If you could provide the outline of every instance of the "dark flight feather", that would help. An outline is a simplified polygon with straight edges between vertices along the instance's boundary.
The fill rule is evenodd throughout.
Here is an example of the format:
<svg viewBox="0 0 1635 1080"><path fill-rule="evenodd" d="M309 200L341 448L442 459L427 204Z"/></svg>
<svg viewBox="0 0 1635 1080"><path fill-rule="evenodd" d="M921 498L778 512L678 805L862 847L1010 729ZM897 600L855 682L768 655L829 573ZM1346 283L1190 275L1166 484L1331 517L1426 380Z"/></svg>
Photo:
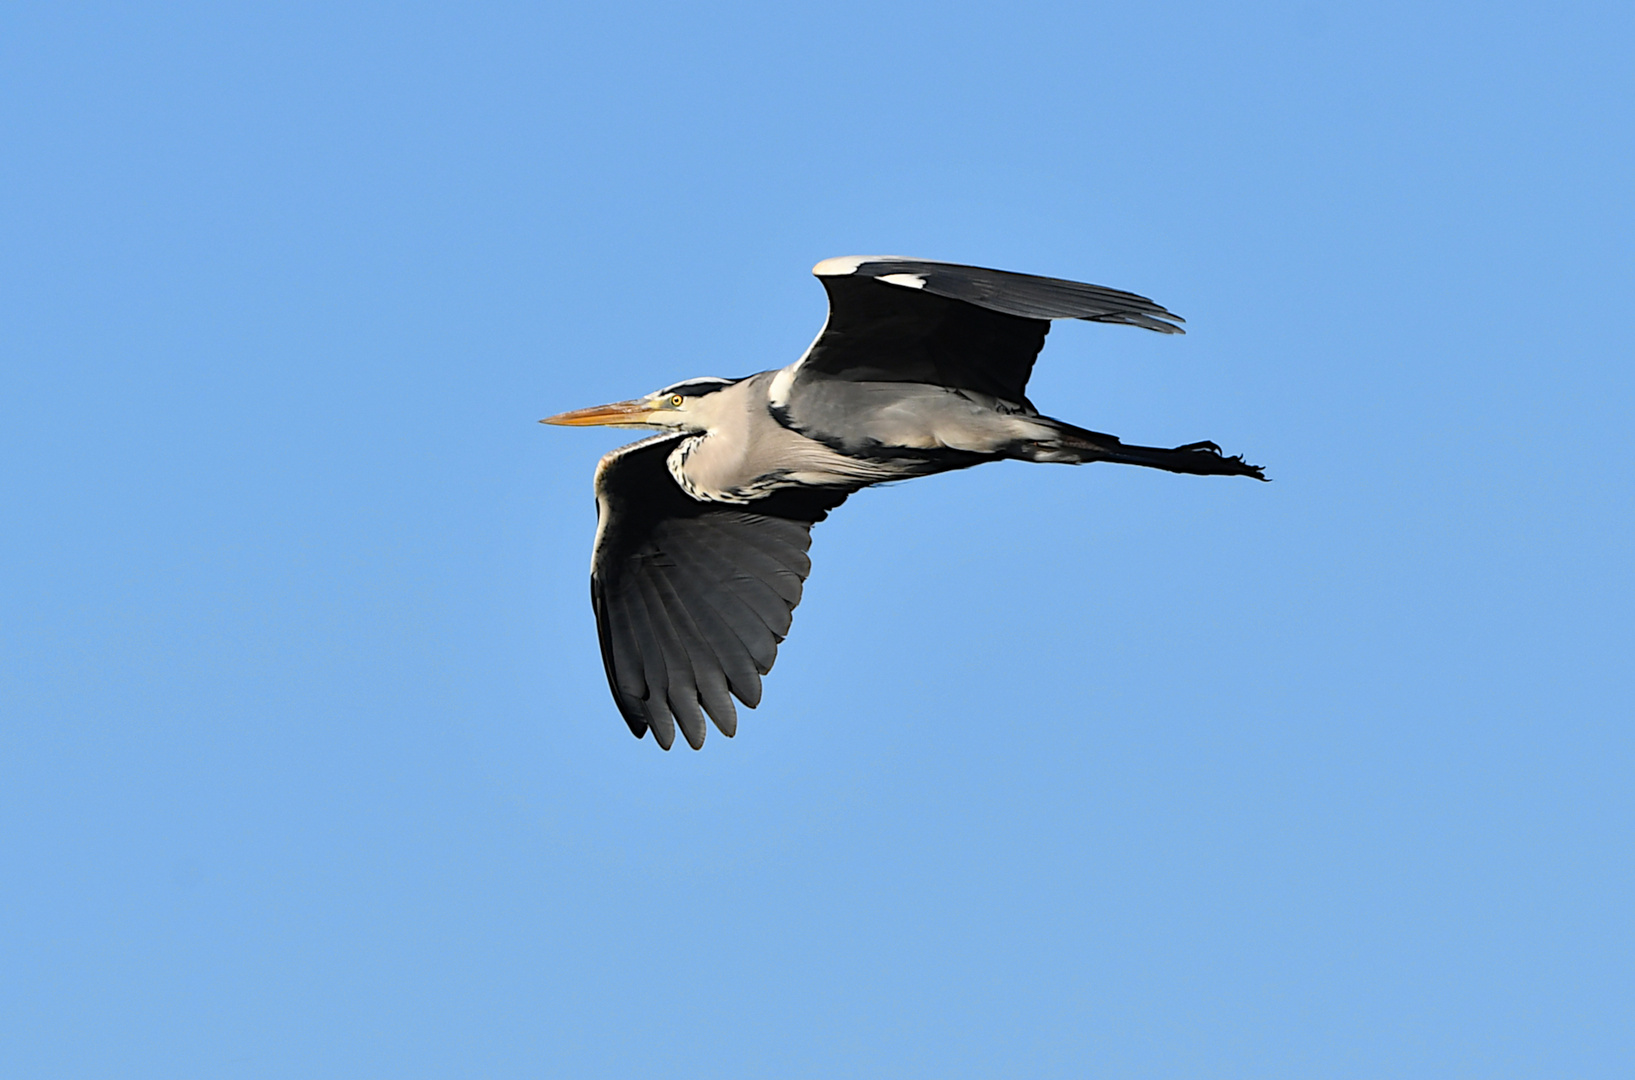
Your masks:
<svg viewBox="0 0 1635 1080"><path fill-rule="evenodd" d="M596 488L602 521L593 558L592 595L608 684L629 727L639 737L649 729L662 747L672 746L677 725L694 749L704 743L706 714L728 737L736 731L737 716L729 692L751 709L760 702L760 676L770 670L809 571L810 528L849 495L847 488L781 490L745 506L697 501L679 489L665 460L683 436L654 437L611 453L599 467Z"/></svg>
<svg viewBox="0 0 1635 1080"><path fill-rule="evenodd" d="M1180 333L1179 318L1146 297L1099 286L948 263L901 259L858 260L850 273L828 273L820 263L819 277L831 300L828 322L800 368L801 377L825 376L856 381L917 382L973 391L1018 404L1026 404L1025 389L1053 318L1067 318L1130 325L1165 333Z"/></svg>

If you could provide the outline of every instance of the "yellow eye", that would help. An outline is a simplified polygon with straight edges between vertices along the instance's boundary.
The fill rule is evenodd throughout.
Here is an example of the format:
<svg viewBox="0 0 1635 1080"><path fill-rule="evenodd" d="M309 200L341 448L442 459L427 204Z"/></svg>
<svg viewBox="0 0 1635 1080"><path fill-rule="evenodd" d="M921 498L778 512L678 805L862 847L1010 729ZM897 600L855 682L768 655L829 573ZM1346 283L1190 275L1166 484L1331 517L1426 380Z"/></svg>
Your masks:
<svg viewBox="0 0 1635 1080"><path fill-rule="evenodd" d="M680 394L670 396L669 403L672 407L679 408L683 403L684 399Z"/></svg>

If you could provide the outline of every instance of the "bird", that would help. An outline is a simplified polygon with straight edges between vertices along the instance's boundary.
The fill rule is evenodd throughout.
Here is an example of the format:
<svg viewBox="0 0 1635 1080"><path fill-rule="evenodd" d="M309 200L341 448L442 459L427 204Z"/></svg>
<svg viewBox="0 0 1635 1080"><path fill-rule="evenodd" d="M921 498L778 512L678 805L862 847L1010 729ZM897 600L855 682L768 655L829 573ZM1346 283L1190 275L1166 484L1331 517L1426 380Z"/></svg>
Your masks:
<svg viewBox="0 0 1635 1080"><path fill-rule="evenodd" d="M737 732L736 700L755 709L810 572L810 529L859 489L1004 460L1074 464L1111 461L1185 474L1246 476L1265 481L1264 470L1206 440L1167 449L1136 445L1041 414L1026 397L1026 386L1053 319L1076 319L1181 335L1183 319L1146 297L1097 285L896 255L827 258L812 269L829 296L828 320L804 354L784 367L740 378L701 377L678 382L639 398L560 413L541 424L649 429L657 433L604 455L593 478L598 518L592 558L591 598L607 680L616 705L632 734L670 750L678 727L693 750L704 746L708 718L726 738Z"/></svg>

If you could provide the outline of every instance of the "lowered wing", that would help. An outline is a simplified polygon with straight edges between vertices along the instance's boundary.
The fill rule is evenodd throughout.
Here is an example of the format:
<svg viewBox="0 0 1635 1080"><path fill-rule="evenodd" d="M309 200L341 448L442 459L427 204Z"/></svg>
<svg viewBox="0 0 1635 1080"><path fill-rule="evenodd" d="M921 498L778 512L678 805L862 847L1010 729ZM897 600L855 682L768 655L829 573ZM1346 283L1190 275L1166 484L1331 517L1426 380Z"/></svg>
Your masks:
<svg viewBox="0 0 1635 1080"><path fill-rule="evenodd" d="M663 749L670 749L678 725L694 750L705 742L705 713L727 737L736 733L734 696L753 709L761 699L760 677L772 668L778 645L787 634L809 570L810 527L847 497L845 489L784 489L744 506L696 501L675 484L665 460L685 436L664 434L615 450L600 462L595 481L600 522L592 562L592 598L605 668L612 694L631 731L639 738L650 729Z"/></svg>

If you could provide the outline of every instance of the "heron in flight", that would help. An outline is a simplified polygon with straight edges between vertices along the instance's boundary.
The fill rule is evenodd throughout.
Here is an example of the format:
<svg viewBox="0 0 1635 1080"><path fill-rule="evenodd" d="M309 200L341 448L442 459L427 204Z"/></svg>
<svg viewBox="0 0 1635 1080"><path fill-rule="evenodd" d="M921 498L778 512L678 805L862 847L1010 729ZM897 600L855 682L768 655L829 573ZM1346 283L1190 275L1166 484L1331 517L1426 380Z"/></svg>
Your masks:
<svg viewBox="0 0 1635 1080"><path fill-rule="evenodd" d="M1100 286L899 256L826 259L813 268L830 298L827 322L805 354L787 367L742 378L699 378L677 383L641 398L562 413L542 423L656 429L659 433L602 457L594 481L599 519L592 559L592 600L606 674L617 707L637 739L649 732L668 751L678 727L694 750L704 745L707 716L729 738L737 728L734 698L754 709L809 572L810 529L859 488L1003 460L1073 464L1115 462L1190 474L1264 477L1261 469L1205 440L1169 449L1133 445L1041 414L1025 396L1026 383L1053 319L1072 318L1178 335L1180 318L1145 297Z"/></svg>

